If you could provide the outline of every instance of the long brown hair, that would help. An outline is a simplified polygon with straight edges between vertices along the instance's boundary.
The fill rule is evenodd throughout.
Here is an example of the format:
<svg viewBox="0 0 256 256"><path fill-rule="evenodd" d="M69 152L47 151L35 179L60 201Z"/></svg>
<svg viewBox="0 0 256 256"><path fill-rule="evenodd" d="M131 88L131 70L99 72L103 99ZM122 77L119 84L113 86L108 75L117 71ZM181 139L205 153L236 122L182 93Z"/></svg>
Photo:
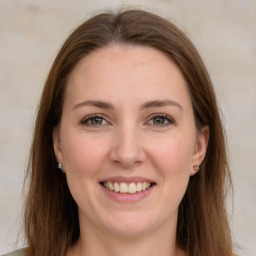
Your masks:
<svg viewBox="0 0 256 256"><path fill-rule="evenodd" d="M192 103L197 127L199 129L208 124L210 130L210 135L207 153L198 173L190 179L186 193L179 207L177 230L177 245L186 251L189 256L228 256L232 255L232 242L225 205L227 183L232 183L228 166L223 129L219 114L215 96L211 81L203 62L194 46L186 36L174 25L168 21L154 14L139 10L127 10L116 14L110 12L99 14L80 25L68 38L60 50L52 66L45 84L37 116L27 176L30 183L25 209L25 231L28 244L27 256L56 256L65 255L68 248L76 242L79 236L78 210L76 204L69 191L65 175L57 169L57 163L54 155L52 137L53 130L60 122L62 111L63 99L68 78L77 63L85 56L96 49L112 44L121 44L149 46L157 49L167 54L181 70L186 80Z"/></svg>

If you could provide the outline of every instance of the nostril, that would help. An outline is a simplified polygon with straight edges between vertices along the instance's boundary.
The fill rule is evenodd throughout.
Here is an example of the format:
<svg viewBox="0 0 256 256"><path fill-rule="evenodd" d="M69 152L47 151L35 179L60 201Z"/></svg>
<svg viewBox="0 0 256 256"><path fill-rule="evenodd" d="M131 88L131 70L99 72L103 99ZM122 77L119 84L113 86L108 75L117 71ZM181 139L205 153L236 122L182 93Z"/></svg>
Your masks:
<svg viewBox="0 0 256 256"><path fill-rule="evenodd" d="M127 138L126 141L122 142L111 149L110 154L110 159L111 159L113 163L122 165L123 166L127 168L142 163L146 158L145 152L144 151L140 144L136 141L135 140L127 142Z"/></svg>

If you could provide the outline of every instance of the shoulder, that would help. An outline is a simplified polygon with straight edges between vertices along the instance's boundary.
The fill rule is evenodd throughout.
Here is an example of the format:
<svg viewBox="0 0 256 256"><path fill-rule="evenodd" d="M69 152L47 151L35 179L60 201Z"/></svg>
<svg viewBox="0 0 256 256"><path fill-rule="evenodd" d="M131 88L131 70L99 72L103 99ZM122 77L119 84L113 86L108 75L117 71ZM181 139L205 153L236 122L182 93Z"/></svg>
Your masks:
<svg viewBox="0 0 256 256"><path fill-rule="evenodd" d="M4 256L24 256L25 255L24 251L25 253L25 249L21 249L7 254L1 255Z"/></svg>

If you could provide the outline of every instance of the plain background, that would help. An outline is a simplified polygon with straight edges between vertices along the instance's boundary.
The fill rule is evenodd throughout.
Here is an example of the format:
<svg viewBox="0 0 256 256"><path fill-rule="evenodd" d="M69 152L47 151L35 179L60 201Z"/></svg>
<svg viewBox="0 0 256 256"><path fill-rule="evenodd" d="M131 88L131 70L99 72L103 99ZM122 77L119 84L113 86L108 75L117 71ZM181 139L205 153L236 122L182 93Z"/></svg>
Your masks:
<svg viewBox="0 0 256 256"><path fill-rule="evenodd" d="M79 24L95 12L106 9L116 9L123 5L142 6L169 19L186 32L198 49L207 67L213 81L226 128L229 147L230 160L234 186L234 206L231 218L231 223L234 239L245 250L239 255L256 256L256 170L255 166L256 152L256 17L256 0L250 0L176 0L172 1L164 0L125 1L87 0L40 0L0 0L0 254L13 250L19 225L19 217L22 206L22 200L21 191L28 154L36 108L44 82L52 62L60 46L71 31ZM22 246L21 241L17 246Z"/></svg>

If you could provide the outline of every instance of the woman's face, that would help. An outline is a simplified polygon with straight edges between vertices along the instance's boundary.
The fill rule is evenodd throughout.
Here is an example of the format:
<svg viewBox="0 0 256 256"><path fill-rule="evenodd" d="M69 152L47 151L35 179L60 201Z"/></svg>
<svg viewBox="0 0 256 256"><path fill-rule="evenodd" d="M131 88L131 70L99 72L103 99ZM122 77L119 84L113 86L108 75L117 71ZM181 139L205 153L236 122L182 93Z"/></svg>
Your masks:
<svg viewBox="0 0 256 256"><path fill-rule="evenodd" d="M158 230L164 235L176 227L178 207L187 187L190 176L195 174L193 164L200 164L205 154L208 137L208 129L197 132L190 98L185 81L179 69L167 56L155 49L148 47L113 45L97 50L82 59L74 69L70 77L65 94L61 123L55 130L53 135L55 155L59 163L63 165L71 193L78 206L80 224L90 230L101 232L109 232L127 237Z"/></svg>

